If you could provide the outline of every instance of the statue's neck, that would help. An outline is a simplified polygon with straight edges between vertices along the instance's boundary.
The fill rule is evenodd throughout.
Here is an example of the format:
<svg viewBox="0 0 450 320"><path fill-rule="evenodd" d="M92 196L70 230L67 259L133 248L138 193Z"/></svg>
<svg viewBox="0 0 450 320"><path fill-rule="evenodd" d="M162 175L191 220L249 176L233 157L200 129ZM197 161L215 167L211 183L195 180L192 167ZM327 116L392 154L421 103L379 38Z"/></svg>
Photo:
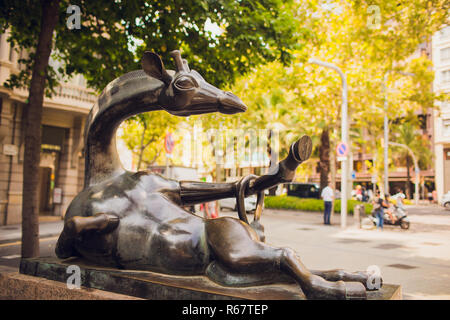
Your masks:
<svg viewBox="0 0 450 320"><path fill-rule="evenodd" d="M85 188L91 185L99 183L105 180L119 175L125 172L119 157L116 146L116 131L120 124L126 119L139 113L161 109L158 102L159 94L163 87L162 82L153 80L147 76L146 78L136 79L109 84L100 97L97 104L93 107L87 121L85 131Z"/></svg>

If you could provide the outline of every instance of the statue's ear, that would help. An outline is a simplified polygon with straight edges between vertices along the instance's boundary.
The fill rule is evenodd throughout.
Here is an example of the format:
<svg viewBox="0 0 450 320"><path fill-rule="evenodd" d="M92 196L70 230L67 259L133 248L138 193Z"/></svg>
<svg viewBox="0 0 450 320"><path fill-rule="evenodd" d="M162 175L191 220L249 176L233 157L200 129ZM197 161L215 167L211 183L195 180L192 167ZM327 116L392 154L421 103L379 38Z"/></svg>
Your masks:
<svg viewBox="0 0 450 320"><path fill-rule="evenodd" d="M158 79L162 81L167 84L171 83L172 78L167 72L161 59L158 55L149 51L145 51L141 61L142 67L146 74L150 76Z"/></svg>

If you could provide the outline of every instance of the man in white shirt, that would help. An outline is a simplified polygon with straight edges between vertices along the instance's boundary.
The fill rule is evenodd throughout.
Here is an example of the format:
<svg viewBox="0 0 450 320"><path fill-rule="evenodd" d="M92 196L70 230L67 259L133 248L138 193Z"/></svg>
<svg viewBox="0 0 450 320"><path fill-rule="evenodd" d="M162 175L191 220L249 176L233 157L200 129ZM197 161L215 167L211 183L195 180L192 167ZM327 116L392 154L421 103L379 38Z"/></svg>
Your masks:
<svg viewBox="0 0 450 320"><path fill-rule="evenodd" d="M397 207L404 210L404 200L406 197L402 190L403 189L398 188L397 191L398 193L391 198L394 198L396 201Z"/></svg>
<svg viewBox="0 0 450 320"><path fill-rule="evenodd" d="M332 188L331 187L331 183L328 183L328 186L323 189L321 193L321 197L324 201L324 224L326 225L330 225L330 219L332 204L332 202L334 198L334 193Z"/></svg>

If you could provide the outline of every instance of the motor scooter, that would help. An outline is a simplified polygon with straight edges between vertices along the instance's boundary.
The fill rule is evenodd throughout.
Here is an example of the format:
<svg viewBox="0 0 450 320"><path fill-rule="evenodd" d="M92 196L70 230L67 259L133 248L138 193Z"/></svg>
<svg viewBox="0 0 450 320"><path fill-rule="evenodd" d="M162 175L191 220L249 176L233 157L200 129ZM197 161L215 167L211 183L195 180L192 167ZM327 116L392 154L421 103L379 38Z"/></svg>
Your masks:
<svg viewBox="0 0 450 320"><path fill-rule="evenodd" d="M392 213L396 220L392 221L389 215L385 212L384 215L384 224L391 225L398 225L403 229L407 230L410 226L410 221L407 215L405 210L395 205L394 204L394 209L393 213Z"/></svg>
<svg viewBox="0 0 450 320"><path fill-rule="evenodd" d="M386 225L397 225L401 227L401 229L407 230L410 226L410 221L407 215L405 210L395 205L394 206L394 210L392 214L394 216L395 220L393 222L389 214L388 214L385 209L383 220L383 224ZM373 224L375 227L377 224L377 218L374 210L371 215L368 217L369 219Z"/></svg>

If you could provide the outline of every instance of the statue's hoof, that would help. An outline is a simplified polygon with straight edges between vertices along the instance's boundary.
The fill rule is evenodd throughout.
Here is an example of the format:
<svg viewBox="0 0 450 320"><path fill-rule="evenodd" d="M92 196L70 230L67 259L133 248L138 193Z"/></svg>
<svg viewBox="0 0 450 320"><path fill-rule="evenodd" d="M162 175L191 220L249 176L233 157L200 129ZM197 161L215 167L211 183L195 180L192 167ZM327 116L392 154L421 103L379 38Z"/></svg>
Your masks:
<svg viewBox="0 0 450 320"><path fill-rule="evenodd" d="M95 214L97 215L87 217L77 216L73 217L66 221L65 226L66 233L70 236L73 237L77 236L86 231L96 231L102 233L107 233L111 232L118 227L120 221L118 217L114 215L102 213Z"/></svg>
<svg viewBox="0 0 450 320"><path fill-rule="evenodd" d="M345 282L345 299L348 300L366 300L367 298L366 289L364 285L362 283L358 282Z"/></svg>
<svg viewBox="0 0 450 320"><path fill-rule="evenodd" d="M294 156L298 162L303 162L307 160L311 156L312 150L312 141L310 137L308 136L303 136L292 145L292 151Z"/></svg>
<svg viewBox="0 0 450 320"><path fill-rule="evenodd" d="M109 214L105 214L106 218L106 226L103 227L100 231L104 233L108 233L111 232L117 228L119 224L120 220L117 216Z"/></svg>
<svg viewBox="0 0 450 320"><path fill-rule="evenodd" d="M372 275L366 272L359 272L358 274L361 276L362 280L363 281L359 281L364 284L366 288L366 290L371 291L379 290L383 285L383 280L381 276L377 276L379 277L377 278L372 277Z"/></svg>

